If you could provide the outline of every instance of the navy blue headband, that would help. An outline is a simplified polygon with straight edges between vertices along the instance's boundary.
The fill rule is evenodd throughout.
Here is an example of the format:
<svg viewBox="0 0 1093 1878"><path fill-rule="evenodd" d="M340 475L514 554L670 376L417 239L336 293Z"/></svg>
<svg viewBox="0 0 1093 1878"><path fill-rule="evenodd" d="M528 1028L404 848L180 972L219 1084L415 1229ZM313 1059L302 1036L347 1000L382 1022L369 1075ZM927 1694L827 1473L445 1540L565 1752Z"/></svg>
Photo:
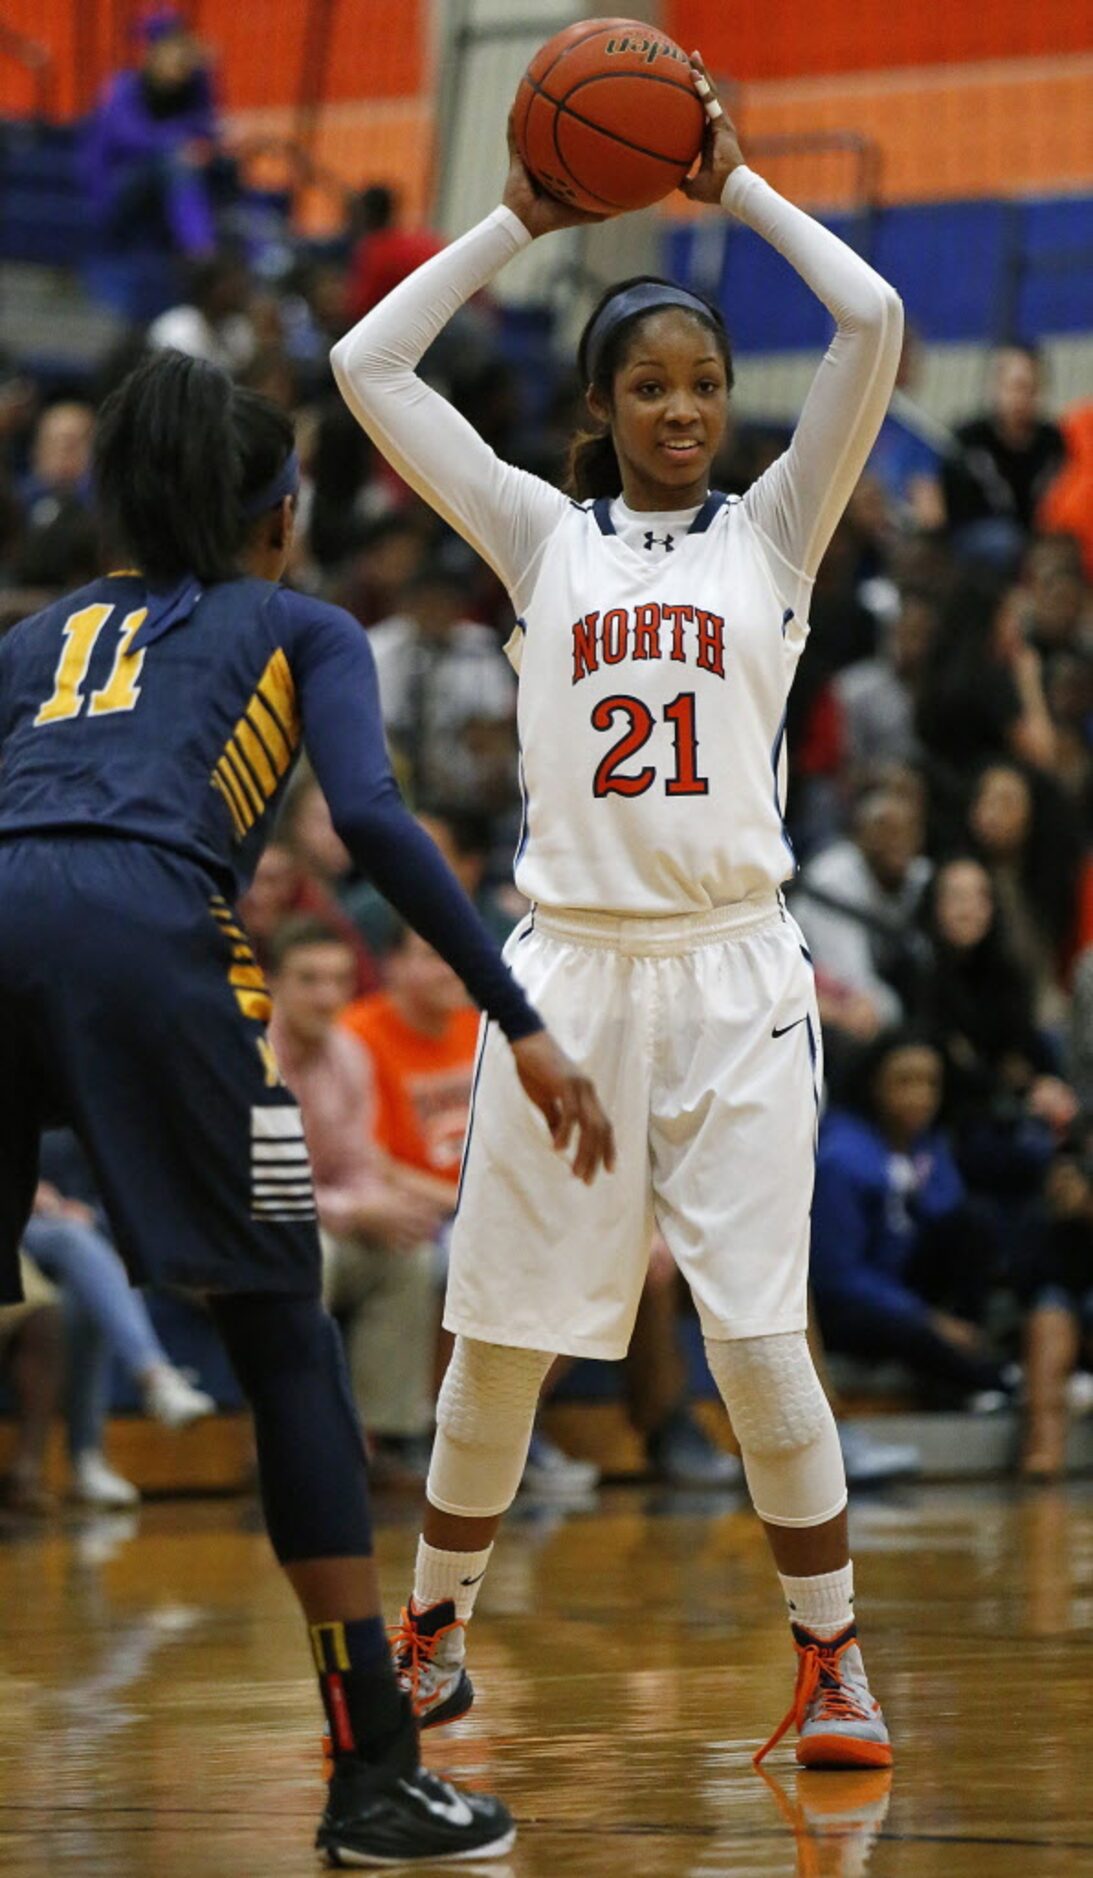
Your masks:
<svg viewBox="0 0 1093 1878"><path fill-rule="evenodd" d="M630 317L667 307L677 306L700 316L706 322L716 322L716 315L707 303L687 290L668 283L642 282L611 298L597 316L585 342L585 356L589 382L595 381L605 345L618 326Z"/></svg>
<svg viewBox="0 0 1093 1878"><path fill-rule="evenodd" d="M297 452L292 450L275 476L243 503L243 514L246 519L254 519L279 505L284 498L298 493L300 484L300 462Z"/></svg>

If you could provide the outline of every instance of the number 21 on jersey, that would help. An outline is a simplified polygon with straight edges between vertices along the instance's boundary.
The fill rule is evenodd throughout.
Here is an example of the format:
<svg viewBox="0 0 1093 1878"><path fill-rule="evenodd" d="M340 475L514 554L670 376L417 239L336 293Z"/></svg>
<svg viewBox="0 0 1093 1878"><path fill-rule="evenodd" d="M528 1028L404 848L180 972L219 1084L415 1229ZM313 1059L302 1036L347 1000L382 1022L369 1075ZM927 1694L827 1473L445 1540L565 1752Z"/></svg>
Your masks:
<svg viewBox="0 0 1093 1878"><path fill-rule="evenodd" d="M643 749L654 731L656 719L644 701L622 693L599 700L591 712L592 727L599 732L612 730L618 716L629 720L629 727L602 759L596 772L592 793L600 798L613 794L634 797L645 793L655 783L657 770L648 764L636 772L623 772L620 766ZM695 693L683 692L663 709L664 720L672 727L674 743L674 772L664 780L664 793L670 796L707 795L710 781L697 772L698 741L695 718Z"/></svg>
<svg viewBox="0 0 1093 1878"><path fill-rule="evenodd" d="M34 721L35 727L78 718L87 702L84 686L97 641L116 609L113 604L95 603L70 615L63 628L64 643L56 668L53 692L40 707ZM133 710L140 696L139 680L146 654L144 650L133 653L130 646L148 612L146 607L129 612L121 622L113 665L105 684L91 694L87 715L94 717Z"/></svg>

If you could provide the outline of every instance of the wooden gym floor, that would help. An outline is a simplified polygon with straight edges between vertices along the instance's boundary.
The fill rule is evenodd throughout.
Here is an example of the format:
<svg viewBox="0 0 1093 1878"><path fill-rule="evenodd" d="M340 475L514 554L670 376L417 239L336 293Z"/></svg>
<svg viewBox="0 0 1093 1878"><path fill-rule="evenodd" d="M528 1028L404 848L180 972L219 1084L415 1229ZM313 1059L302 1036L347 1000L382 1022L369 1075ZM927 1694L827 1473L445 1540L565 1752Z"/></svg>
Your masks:
<svg viewBox="0 0 1093 1878"><path fill-rule="evenodd" d="M517 1849L497 1865L455 1868L505 1878L751 1878L1076 1878L1093 1871L1093 1484L1026 1492L995 1484L921 1488L858 1503L853 1525L866 1660L898 1744L895 1777L798 1773L785 1746L771 1757L772 1784L752 1773L749 1754L788 1705L793 1671L777 1591L756 1526L739 1504L615 1488L575 1513L522 1507L499 1545L471 1645L480 1701L466 1721L426 1741L426 1757L436 1768L503 1793L521 1823ZM0 1870L6 1878L252 1878L291 1878L314 1869L311 1838L321 1798L317 1705L300 1628L248 1500L152 1504L139 1515L0 1525ZM392 1614L405 1585L414 1542L413 1506L386 1507L380 1551Z"/></svg>

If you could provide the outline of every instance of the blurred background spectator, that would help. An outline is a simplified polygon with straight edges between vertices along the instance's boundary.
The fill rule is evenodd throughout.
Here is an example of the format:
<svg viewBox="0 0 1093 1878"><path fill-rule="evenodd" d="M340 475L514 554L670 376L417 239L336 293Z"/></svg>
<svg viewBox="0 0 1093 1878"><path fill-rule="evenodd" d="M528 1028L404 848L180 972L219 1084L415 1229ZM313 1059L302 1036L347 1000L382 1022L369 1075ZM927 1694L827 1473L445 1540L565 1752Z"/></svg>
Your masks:
<svg viewBox="0 0 1093 1878"><path fill-rule="evenodd" d="M931 863L922 851L925 833L920 799L914 790L888 784L871 789L857 802L849 835L819 852L805 867L792 904L808 943L817 977L821 1014L837 1045L839 1032L849 1039L865 1040L902 1016L914 982L916 942L915 916L931 872Z"/></svg>
<svg viewBox="0 0 1093 1878"><path fill-rule="evenodd" d="M90 477L94 411L86 402L62 401L48 406L37 421L32 442L30 469L18 488L26 527L31 530L47 526L55 519L64 503L76 500L85 510L90 508L92 500Z"/></svg>
<svg viewBox="0 0 1093 1878"><path fill-rule="evenodd" d="M169 1428L181 1429L214 1412L216 1403L172 1363L158 1337L140 1292L131 1288L125 1269L109 1238L102 1213L92 1199L89 1171L73 1138L56 1131L43 1144L43 1165L54 1178L40 1182L23 1243L24 1255L55 1288L64 1315L66 1352L65 1419L73 1499L93 1507L118 1508L136 1505L140 1492L108 1463L104 1449L112 1361L116 1361L137 1387L144 1413Z"/></svg>
<svg viewBox="0 0 1093 1878"><path fill-rule="evenodd" d="M53 1289L26 1263L23 1271L24 1303L0 1307L0 1372L10 1392L14 1411L14 1441L6 1471L0 1479L0 1505L14 1512L36 1515L52 1511L56 1501L45 1480L46 1453L52 1424L61 1396L64 1372L63 1322Z"/></svg>
<svg viewBox="0 0 1093 1878"><path fill-rule="evenodd" d="M394 760L410 799L417 805L441 797L453 807L497 813L511 807L514 799L516 682L512 671L491 629L467 618L467 582L434 560L416 570L403 588L399 612L375 624L370 634L378 675L381 705Z"/></svg>
<svg viewBox="0 0 1093 1878"><path fill-rule="evenodd" d="M257 347L255 328L249 313L254 297L254 283L241 257L226 251L195 262L190 269L188 298L158 315L148 328L147 341L152 348L172 348L241 375L254 363Z"/></svg>
<svg viewBox="0 0 1093 1878"><path fill-rule="evenodd" d="M878 479L895 522L906 530L932 530L944 525L946 514L942 483L943 463L953 444L951 433L927 412L912 396L919 378L921 347L915 327L906 322L903 344L893 397L868 464L869 472Z"/></svg>
<svg viewBox="0 0 1093 1878"><path fill-rule="evenodd" d="M172 262L209 256L216 245L216 191L229 167L220 154L220 129L208 52L193 35L180 8L166 4L149 10L134 27L140 64L114 75L88 123L83 156L83 175L100 242L95 278L99 291L128 317L140 318L172 277Z"/></svg>
<svg viewBox="0 0 1093 1878"><path fill-rule="evenodd" d="M324 1258L324 1291L328 1305L343 1322L353 1387L369 1441L377 1480L421 1481L427 1470L433 1420L434 1356L438 1313L432 1245L442 1217L442 1206L400 1175L378 1143L375 1079L369 1057L338 1021L353 987L354 955L337 931L306 915L285 923L272 946L273 1016L269 1031L280 1069L300 1102L311 1161ZM312 1186L304 1166L297 1192L308 1193Z"/></svg>
<svg viewBox="0 0 1093 1878"><path fill-rule="evenodd" d="M1093 399L1071 408L1061 419L1061 429L1066 455L1060 470L1045 492L1040 505L1038 519L1040 528L1071 535L1081 550L1086 580L1093 580Z"/></svg>
<svg viewBox="0 0 1093 1878"><path fill-rule="evenodd" d="M899 1360L915 1377L951 1385L961 1396L981 1405L1002 1403L1011 1384L1005 1364L988 1344L982 1329L997 1262L995 1243L982 1216L970 1205L947 1136L938 1125L943 1093L943 1060L931 1043L911 1030L885 1030L862 1055L855 1078L844 1086L843 1105L828 1111L821 1126L812 1227L812 1285L821 1333L829 1351L876 1361Z"/></svg>
<svg viewBox="0 0 1093 1878"><path fill-rule="evenodd" d="M1024 1342L1026 1423L1021 1465L1027 1479L1052 1480L1064 1472L1066 1443L1072 1405L1088 1413L1092 1393L1088 1371L1093 1353L1093 1132L1087 1119L1052 1164L1046 1183L1042 1238L1026 1237L1018 1282L1027 1313Z"/></svg>
<svg viewBox="0 0 1093 1878"><path fill-rule="evenodd" d="M947 522L958 548L1012 573L1033 526L1036 506L1064 461L1063 434L1043 413L1044 375L1042 359L1036 346L1013 343L1000 347L991 361L985 410L956 429L956 449L946 460L943 480Z"/></svg>
<svg viewBox="0 0 1093 1878"><path fill-rule="evenodd" d="M341 1023L364 1047L370 1058L376 1094L375 1137L416 1189L431 1196L448 1215L454 1209L478 1037L478 1016L456 974L417 933L393 920L383 960L383 989L346 1006Z"/></svg>
<svg viewBox="0 0 1093 1878"><path fill-rule="evenodd" d="M395 192L386 185L374 184L363 190L355 203L351 226L357 236L350 260L348 291L348 309L351 320L359 320L409 274L444 247L443 238L427 229L407 227L401 222L399 201Z"/></svg>

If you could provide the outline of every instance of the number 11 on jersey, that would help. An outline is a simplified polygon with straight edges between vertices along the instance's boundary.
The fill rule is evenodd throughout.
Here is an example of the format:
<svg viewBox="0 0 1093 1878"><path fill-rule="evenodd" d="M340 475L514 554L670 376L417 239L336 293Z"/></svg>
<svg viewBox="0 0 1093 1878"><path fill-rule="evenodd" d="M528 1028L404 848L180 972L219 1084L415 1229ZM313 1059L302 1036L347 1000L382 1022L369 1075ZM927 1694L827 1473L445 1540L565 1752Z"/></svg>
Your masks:
<svg viewBox="0 0 1093 1878"><path fill-rule="evenodd" d="M39 709L34 720L35 727L78 718L85 704L84 684L98 638L116 608L111 604L95 603L70 615L63 628L64 643L57 665L53 692ZM106 684L92 694L88 715L99 716L133 710L140 695L139 678L145 658L144 650L134 654L129 647L148 613L145 607L130 612L122 621L114 661Z"/></svg>

